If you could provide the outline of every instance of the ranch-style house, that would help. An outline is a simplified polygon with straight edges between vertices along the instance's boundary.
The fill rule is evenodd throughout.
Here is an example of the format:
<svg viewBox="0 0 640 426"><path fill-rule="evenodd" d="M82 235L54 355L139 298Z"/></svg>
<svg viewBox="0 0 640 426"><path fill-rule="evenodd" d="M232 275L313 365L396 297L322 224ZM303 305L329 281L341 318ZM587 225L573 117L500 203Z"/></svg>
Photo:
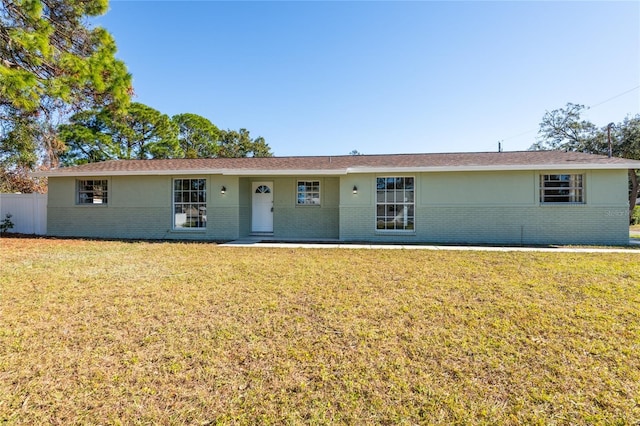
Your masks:
<svg viewBox="0 0 640 426"><path fill-rule="evenodd" d="M117 160L61 168L41 173L49 178L47 230L49 235L104 238L226 241L251 236L285 241L292 240L397 243L567 244L628 244L628 169L640 169L640 161L572 152L550 151L513 152L325 156L144 160Z"/></svg>

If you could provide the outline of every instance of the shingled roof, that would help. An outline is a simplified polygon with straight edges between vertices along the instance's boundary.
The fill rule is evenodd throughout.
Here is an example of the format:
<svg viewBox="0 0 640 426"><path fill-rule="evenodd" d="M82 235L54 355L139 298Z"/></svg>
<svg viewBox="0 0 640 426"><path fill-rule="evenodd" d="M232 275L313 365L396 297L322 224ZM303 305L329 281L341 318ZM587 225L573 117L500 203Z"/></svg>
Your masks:
<svg viewBox="0 0 640 426"><path fill-rule="evenodd" d="M34 173L35 176L97 176L120 175L165 175L198 174L252 175L258 174L279 175L337 175L351 173L381 173L399 171L427 172L432 171L548 170L579 169L640 169L640 161L575 152L551 151L521 151L512 152L452 153L324 156L273 157L265 158L231 158L144 160L115 160L55 169L49 171Z"/></svg>

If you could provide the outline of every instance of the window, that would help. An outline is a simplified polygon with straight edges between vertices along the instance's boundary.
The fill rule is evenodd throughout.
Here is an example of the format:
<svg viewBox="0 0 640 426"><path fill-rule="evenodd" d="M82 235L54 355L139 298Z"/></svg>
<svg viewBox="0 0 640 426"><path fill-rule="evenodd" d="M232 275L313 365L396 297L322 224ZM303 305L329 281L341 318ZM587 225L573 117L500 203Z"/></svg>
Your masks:
<svg viewBox="0 0 640 426"><path fill-rule="evenodd" d="M414 177L378 177L376 181L377 192L376 197L376 230L414 230Z"/></svg>
<svg viewBox="0 0 640 426"><path fill-rule="evenodd" d="M320 181L298 181L297 186L297 205L320 205Z"/></svg>
<svg viewBox="0 0 640 426"><path fill-rule="evenodd" d="M86 204L95 204L106 205L108 202L108 180L77 180L77 204L85 205Z"/></svg>
<svg viewBox="0 0 640 426"><path fill-rule="evenodd" d="M206 228L207 217L206 208L206 179L175 179L173 188L174 222L174 229L202 229Z"/></svg>
<svg viewBox="0 0 640 426"><path fill-rule="evenodd" d="M540 199L541 203L584 203L584 179L582 174L551 174L540 176Z"/></svg>

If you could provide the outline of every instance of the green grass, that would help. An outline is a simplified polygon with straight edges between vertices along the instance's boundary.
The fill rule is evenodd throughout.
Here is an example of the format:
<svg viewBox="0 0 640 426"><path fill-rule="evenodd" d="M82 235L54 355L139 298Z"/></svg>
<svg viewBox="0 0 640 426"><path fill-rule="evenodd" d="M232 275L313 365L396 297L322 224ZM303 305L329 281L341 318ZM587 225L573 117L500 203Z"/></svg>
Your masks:
<svg viewBox="0 0 640 426"><path fill-rule="evenodd" d="M11 238L0 240L0 423L13 424L580 424L637 424L640 420L640 257L636 254L376 250L232 248L205 244L68 241Z"/></svg>

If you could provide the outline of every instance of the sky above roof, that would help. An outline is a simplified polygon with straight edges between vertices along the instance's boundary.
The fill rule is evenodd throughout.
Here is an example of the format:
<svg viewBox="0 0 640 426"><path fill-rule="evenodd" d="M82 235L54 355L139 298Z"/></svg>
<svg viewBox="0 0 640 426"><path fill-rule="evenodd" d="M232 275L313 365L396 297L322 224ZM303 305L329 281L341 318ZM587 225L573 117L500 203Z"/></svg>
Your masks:
<svg viewBox="0 0 640 426"><path fill-rule="evenodd" d="M344 155L355 149L364 154L497 151L499 141L505 150L526 150L536 141L538 126L545 111L564 107L568 101L590 107L582 116L600 127L640 113L640 2L381 2L331 2L297 1L291 2L145 1L111 0L109 12L93 22L113 33L120 57L133 75L135 99L166 114L193 113L204 116L223 129L247 128L253 137L263 136L277 156L304 155Z"/></svg>

